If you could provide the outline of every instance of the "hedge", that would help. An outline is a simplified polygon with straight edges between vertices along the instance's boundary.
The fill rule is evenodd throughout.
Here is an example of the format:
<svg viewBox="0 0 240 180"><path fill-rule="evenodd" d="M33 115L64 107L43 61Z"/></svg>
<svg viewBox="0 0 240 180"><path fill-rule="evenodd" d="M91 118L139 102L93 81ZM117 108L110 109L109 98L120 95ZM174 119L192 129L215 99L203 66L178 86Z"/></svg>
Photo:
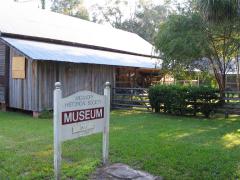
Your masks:
<svg viewBox="0 0 240 180"><path fill-rule="evenodd" d="M190 86L170 85L156 85L149 88L149 97L150 103L155 112L159 112L162 111L170 114L181 115L196 115L200 111L205 117L209 117L210 115L218 105L219 101L218 90L214 88L205 86Z"/></svg>

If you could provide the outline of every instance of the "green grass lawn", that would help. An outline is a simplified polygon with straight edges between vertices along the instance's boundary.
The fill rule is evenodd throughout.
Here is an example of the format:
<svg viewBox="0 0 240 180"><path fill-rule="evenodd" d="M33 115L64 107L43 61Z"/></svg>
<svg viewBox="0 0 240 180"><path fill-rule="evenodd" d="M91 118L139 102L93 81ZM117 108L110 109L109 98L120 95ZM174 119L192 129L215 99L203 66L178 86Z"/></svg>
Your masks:
<svg viewBox="0 0 240 180"><path fill-rule="evenodd" d="M240 179L240 118L236 117L232 117L228 119L221 118L209 119L211 120L193 118L169 116L147 113L142 113L122 111L113 111L111 115L110 140L110 159L112 163L119 162L128 164L138 169L147 171L153 174L162 176L166 179ZM52 121L48 119L33 119L29 116L16 113L0 113L0 179L53 179L53 134ZM92 173L101 163L101 135L99 134L65 142L63 145L63 160L62 171L63 179L88 179L88 175Z"/></svg>

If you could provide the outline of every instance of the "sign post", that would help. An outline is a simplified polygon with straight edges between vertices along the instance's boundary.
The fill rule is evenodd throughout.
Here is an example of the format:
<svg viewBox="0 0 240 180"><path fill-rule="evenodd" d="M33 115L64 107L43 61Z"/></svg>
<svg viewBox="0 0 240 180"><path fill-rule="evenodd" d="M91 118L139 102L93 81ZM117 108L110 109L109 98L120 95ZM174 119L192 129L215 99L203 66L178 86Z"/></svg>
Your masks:
<svg viewBox="0 0 240 180"><path fill-rule="evenodd" d="M103 132L103 163L106 164L108 163L109 146L109 136L110 102L110 83L106 82L104 90L104 95L99 95L93 92L87 91L81 91L62 99L61 83L55 83L54 98L54 167L55 179L59 180L61 176L61 143L65 141L93 134Z"/></svg>
<svg viewBox="0 0 240 180"><path fill-rule="evenodd" d="M103 163L105 166L108 162L109 150L109 127L110 111L110 83L108 82L105 83L104 95L106 100L105 101L105 105L106 109L105 112L104 127L103 134Z"/></svg>
<svg viewBox="0 0 240 180"><path fill-rule="evenodd" d="M60 138L61 132L61 125L59 119L60 121L60 102L62 98L61 84L60 82L56 82L55 84L54 97L54 167L55 179L58 180L60 179L61 167L61 136Z"/></svg>

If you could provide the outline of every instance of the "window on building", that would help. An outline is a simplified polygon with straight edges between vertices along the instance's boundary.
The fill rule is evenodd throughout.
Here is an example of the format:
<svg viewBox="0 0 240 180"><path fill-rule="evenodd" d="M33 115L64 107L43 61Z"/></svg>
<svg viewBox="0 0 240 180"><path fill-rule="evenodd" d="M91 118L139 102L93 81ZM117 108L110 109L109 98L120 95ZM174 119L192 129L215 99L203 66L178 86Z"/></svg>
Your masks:
<svg viewBox="0 0 240 180"><path fill-rule="evenodd" d="M19 56L14 56L12 60L12 78L19 79L25 79L26 75L25 68L25 57Z"/></svg>

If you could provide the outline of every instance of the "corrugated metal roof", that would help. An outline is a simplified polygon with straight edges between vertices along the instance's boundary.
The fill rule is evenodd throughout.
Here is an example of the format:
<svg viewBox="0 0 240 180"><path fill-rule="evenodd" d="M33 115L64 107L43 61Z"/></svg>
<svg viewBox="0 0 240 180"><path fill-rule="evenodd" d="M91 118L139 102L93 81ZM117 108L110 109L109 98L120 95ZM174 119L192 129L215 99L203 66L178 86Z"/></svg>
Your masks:
<svg viewBox="0 0 240 180"><path fill-rule="evenodd" d="M34 8L30 9L22 6L18 4L9 3L9 4L5 2L5 4L0 6L0 30L2 33L6 33L22 35L36 37L52 39L83 44L114 49L124 51L146 55L152 55L153 50L153 46L142 38L135 34L110 27L111 26L102 25L72 17Z"/></svg>
<svg viewBox="0 0 240 180"><path fill-rule="evenodd" d="M24 40L9 38L0 38L6 43L18 50L27 56L34 60L43 60L58 61L78 63L99 64L107 65L122 66L136 67L147 68L156 68L156 62L159 62L159 60L146 57L137 56L111 52L107 51L96 50L84 48L68 46L34 41Z"/></svg>

